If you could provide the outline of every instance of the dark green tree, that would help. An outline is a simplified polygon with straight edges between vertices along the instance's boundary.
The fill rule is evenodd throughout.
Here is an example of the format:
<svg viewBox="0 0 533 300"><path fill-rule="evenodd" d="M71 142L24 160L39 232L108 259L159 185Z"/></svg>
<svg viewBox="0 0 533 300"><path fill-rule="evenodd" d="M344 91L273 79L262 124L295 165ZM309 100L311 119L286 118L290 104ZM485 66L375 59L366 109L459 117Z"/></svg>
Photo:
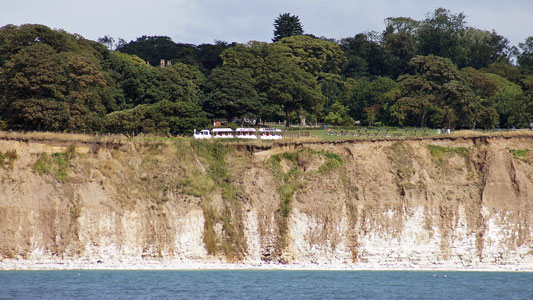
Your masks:
<svg viewBox="0 0 533 300"><path fill-rule="evenodd" d="M107 132L115 132L135 135L139 133L174 134L192 133L193 129L205 127L209 123L205 113L201 109L201 107L195 104L186 102L173 102L165 100L154 104L142 104L130 109L110 113L106 115L103 121L103 130Z"/></svg>
<svg viewBox="0 0 533 300"><path fill-rule="evenodd" d="M294 15L290 15L290 13L286 13L278 15L274 22L274 37L271 41L276 42L284 38L292 36L303 35L304 33L303 28L300 21L298 16Z"/></svg>
<svg viewBox="0 0 533 300"><path fill-rule="evenodd" d="M181 49L170 37L164 36L140 36L136 41L132 41L117 48L118 51L129 54L136 55L143 59L144 61L148 61L152 66L159 66L161 59L169 60L176 59L178 54ZM189 45L192 49L195 46Z"/></svg>
<svg viewBox="0 0 533 300"><path fill-rule="evenodd" d="M337 43L323 40L309 36L299 35L301 36L293 36L279 40L279 49L282 49L292 56L294 61L304 70L316 76L321 72L328 73L339 73L346 59L343 52Z"/></svg>
<svg viewBox="0 0 533 300"><path fill-rule="evenodd" d="M508 62L511 49L509 45L509 40L493 31L491 32L472 28L466 30L464 37L468 51L466 65L478 69L488 67L489 65L497 62L501 62L505 63Z"/></svg>
<svg viewBox="0 0 533 300"><path fill-rule="evenodd" d="M220 56L225 50L231 47L235 46L235 43L228 44L227 42L221 41L215 41L215 44L202 44L197 46L197 58L198 62L201 66L200 70L206 70L206 74L218 66L222 65L222 60Z"/></svg>
<svg viewBox="0 0 533 300"><path fill-rule="evenodd" d="M331 108L327 116L325 117L324 122L328 124L335 125L352 126L356 123L355 122L348 114L348 109L344 106L339 102L335 102L331 107Z"/></svg>
<svg viewBox="0 0 533 300"><path fill-rule="evenodd" d="M338 101L347 88L347 84L342 75L338 74L325 73L321 73L318 79L321 90L323 95L325 99L324 108L324 113L327 115L329 107L334 103Z"/></svg>
<svg viewBox="0 0 533 300"><path fill-rule="evenodd" d="M252 77L252 73L250 69L242 68L237 68L224 65L224 66L214 69L209 76L209 81L207 86L208 94L204 106L204 110L216 118L223 118L229 120L236 118L253 117L257 116L261 109L262 103L261 99L255 89L256 82Z"/></svg>
<svg viewBox="0 0 533 300"><path fill-rule="evenodd" d="M178 63L171 66L163 68L155 67L157 68L150 67L155 73L154 84L156 84L157 91L161 94L157 102L164 100L169 100L173 102L189 102L197 104L200 104L204 97L202 90L206 82L205 76L194 66Z"/></svg>
<svg viewBox="0 0 533 300"><path fill-rule="evenodd" d="M120 110L132 108L136 105L154 103L163 100L164 97L162 91L157 87L161 84L156 80L156 68L147 65L143 60L136 56L115 51L110 53L108 59L104 61L104 66L107 72L114 83L118 92L116 99L117 106L112 110Z"/></svg>
<svg viewBox="0 0 533 300"><path fill-rule="evenodd" d="M396 120L399 125L447 127L456 128L472 128L478 123L479 113L482 109L480 99L476 97L454 64L448 59L430 55L428 56L416 56L409 62L414 74L400 76L398 80L400 91L397 101L391 106L391 114Z"/></svg>
<svg viewBox="0 0 533 300"><path fill-rule="evenodd" d="M56 52L50 45L42 43L36 43L22 49L10 57L0 74L0 89L3 104L0 109L5 117L9 127L30 130L47 130L90 131L98 129L98 121L106 112L106 103L113 101L105 98L111 94L105 92L108 88L105 76L97 60L91 56L69 52Z"/></svg>
<svg viewBox="0 0 533 300"><path fill-rule="evenodd" d="M494 80L498 82L498 91L491 99L494 103L494 105L500 116L500 128L510 128L514 127L519 128L528 126L530 116L528 112L528 103L523 91L520 86L500 76L494 74L490 74Z"/></svg>
<svg viewBox="0 0 533 300"><path fill-rule="evenodd" d="M385 66L384 71L382 75L386 75L396 79L400 74L405 74L408 70L409 61L416 55L415 38L415 31L419 25L419 22L409 18L389 18L385 20L386 24L386 28L383 34L381 45L383 46Z"/></svg>
<svg viewBox="0 0 533 300"><path fill-rule="evenodd" d="M438 8L422 22L417 30L417 38L418 54L425 56L432 54L438 56L448 58L460 67L467 67L467 58L468 52L464 37L466 30L465 16L463 13L453 14L448 10L443 8Z"/></svg>
<svg viewBox="0 0 533 300"><path fill-rule="evenodd" d="M343 96L341 96L343 102L348 109L351 117L368 125L375 125L377 121L386 124L391 122L388 119L388 111L394 97L390 95L397 89L397 83L389 77L378 77L373 80L348 80L346 90Z"/></svg>
<svg viewBox="0 0 533 300"><path fill-rule="evenodd" d="M523 43L519 43L520 52L517 58L517 61L520 67L527 68L533 68L533 36L529 36Z"/></svg>
<svg viewBox="0 0 533 300"><path fill-rule="evenodd" d="M508 63L497 62L490 65L486 68L483 68L482 71L495 74L507 79L508 80L514 83L519 84L521 83L522 75L519 68Z"/></svg>
<svg viewBox="0 0 533 300"><path fill-rule="evenodd" d="M342 72L342 74L348 77L362 77L368 75L380 75L384 73L385 67L384 52L375 34L364 34L362 33L350 38L345 38L340 41L340 46L346 56L347 60Z"/></svg>
<svg viewBox="0 0 533 300"><path fill-rule="evenodd" d="M290 58L283 55L284 51L275 44L269 48L269 54L264 58L265 68L265 75L259 78L264 82L260 83L265 87L269 103L280 105L283 109L286 117L286 125L289 126L289 115L294 112L298 113L301 125L305 125L306 112L316 112L322 107L324 99L316 78L311 74L303 70Z"/></svg>

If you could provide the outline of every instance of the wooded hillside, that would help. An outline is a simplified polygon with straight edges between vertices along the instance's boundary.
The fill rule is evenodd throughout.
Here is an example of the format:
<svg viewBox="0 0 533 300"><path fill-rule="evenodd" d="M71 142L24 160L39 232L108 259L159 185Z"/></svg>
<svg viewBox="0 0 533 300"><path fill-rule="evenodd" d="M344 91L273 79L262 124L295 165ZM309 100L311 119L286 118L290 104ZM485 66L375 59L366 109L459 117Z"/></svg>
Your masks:
<svg viewBox="0 0 533 300"><path fill-rule="evenodd" d="M143 36L128 43L122 40L116 46L108 36L97 42L88 40L78 35L40 25L5 26L0 29L0 129L82 132L106 132L182 134L208 125L210 119L240 120L245 119L298 122L317 121L335 125L354 125L357 120L366 125L446 127L453 128L526 128L533 119L533 35L514 48L502 35L468 26L463 15L439 8L420 21L405 17L385 19L386 29L382 32L359 33L338 41L303 33L297 17L282 13L275 21L276 42L269 43L253 41L243 44L220 42L198 45L177 43L165 36Z"/></svg>

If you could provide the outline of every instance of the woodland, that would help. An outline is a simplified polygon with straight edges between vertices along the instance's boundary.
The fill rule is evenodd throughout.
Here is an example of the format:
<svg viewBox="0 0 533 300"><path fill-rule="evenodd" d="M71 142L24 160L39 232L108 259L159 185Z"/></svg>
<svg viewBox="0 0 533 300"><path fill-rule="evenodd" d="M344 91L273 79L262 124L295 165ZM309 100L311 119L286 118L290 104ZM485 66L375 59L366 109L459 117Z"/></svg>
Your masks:
<svg viewBox="0 0 533 300"><path fill-rule="evenodd" d="M306 33L298 17L288 13L280 14L274 21L274 34L271 42L251 41L245 44L216 41L212 44L196 45L176 42L166 36L143 36L128 42L107 35L93 42L79 35L41 25L6 25L0 28L0 130L34 130L39 131L176 135L191 134L193 129L210 126L213 120L252 125L267 121L301 125L321 123L349 127L354 125L470 129L525 128L533 121L533 35L515 46L495 31L482 30L467 25L465 15L439 7L420 21L405 17L386 18L384 32L365 32L337 40Z"/></svg>

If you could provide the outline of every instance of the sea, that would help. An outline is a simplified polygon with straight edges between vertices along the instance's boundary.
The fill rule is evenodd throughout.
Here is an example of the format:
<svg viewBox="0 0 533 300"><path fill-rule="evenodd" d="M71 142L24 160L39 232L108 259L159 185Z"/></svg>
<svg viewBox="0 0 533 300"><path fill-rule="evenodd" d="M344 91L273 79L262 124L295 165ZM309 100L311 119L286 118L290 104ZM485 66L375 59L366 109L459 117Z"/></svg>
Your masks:
<svg viewBox="0 0 533 300"><path fill-rule="evenodd" d="M533 299L533 273L509 272L462 272L428 271L334 271L222 270L188 271L138 271L73 270L69 271L0 271L0 299L201 299L391 299Z"/></svg>

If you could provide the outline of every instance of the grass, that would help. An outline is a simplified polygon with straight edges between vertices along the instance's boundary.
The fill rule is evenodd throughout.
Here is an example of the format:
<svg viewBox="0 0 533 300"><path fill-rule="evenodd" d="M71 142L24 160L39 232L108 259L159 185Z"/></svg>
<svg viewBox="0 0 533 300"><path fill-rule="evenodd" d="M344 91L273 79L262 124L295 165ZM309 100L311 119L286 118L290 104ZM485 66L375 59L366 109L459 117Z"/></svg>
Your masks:
<svg viewBox="0 0 533 300"><path fill-rule="evenodd" d="M49 156L48 154L44 153L40 154L39 154L38 160L34 163L33 170L41 176L45 174L50 174L52 173L53 165L53 161Z"/></svg>
<svg viewBox="0 0 533 300"><path fill-rule="evenodd" d="M297 167L297 161L302 150L295 152L287 152L280 154L274 155L269 159L277 184L277 189L281 197L281 201L279 211L280 213L278 221L279 231L279 239L277 245L278 250L281 250L287 246L288 222L288 217L290 213L293 194L302 186L301 177L302 172ZM292 163L292 167L287 171L283 171L281 163L284 160Z"/></svg>
<svg viewBox="0 0 533 300"><path fill-rule="evenodd" d="M433 156L438 156L442 154L443 153L457 153L463 155L464 155L468 154L469 150L465 147L447 147L435 145L428 145L426 146L430 152Z"/></svg>
<svg viewBox="0 0 533 300"><path fill-rule="evenodd" d="M328 151L316 151L308 148L304 148L294 152L285 152L271 156L267 162L274 174L277 186L277 189L281 199L278 222L279 230L279 238L277 246L278 250L280 251L287 246L288 220L292 207L292 202L294 195L297 191L305 186L306 170L310 164L318 159L324 159L323 163L319 166L317 171L313 171L309 172L309 176L326 173L342 165L343 161L339 155Z"/></svg>
<svg viewBox="0 0 533 300"><path fill-rule="evenodd" d="M0 153L0 167L4 169L6 168L6 163L9 168L13 168L14 161L18 159L19 157L17 151L14 149L10 150L7 150L4 154L1 150Z"/></svg>
<svg viewBox="0 0 533 300"><path fill-rule="evenodd" d="M435 145L426 145L426 147L430 152L431 155L436 158L442 163L446 162L449 157L453 154L457 154L466 158L468 158L470 154L470 150L468 148L464 147L447 147Z"/></svg>
<svg viewBox="0 0 533 300"><path fill-rule="evenodd" d="M318 129L310 130L310 136L317 137L328 140L364 139L387 138L419 137L430 137L437 136L436 130L425 128L409 128L387 127L358 127L350 128L328 127L329 134L326 136L324 133L324 129Z"/></svg>
<svg viewBox="0 0 533 300"><path fill-rule="evenodd" d="M69 177L68 173L71 159L73 159L76 154L75 147L71 144L64 153L55 153L51 155L44 153L39 154L37 160L33 166L33 170L41 176L47 174L52 175L60 182L64 183L68 181Z"/></svg>
<svg viewBox="0 0 533 300"><path fill-rule="evenodd" d="M520 159L518 160L528 161L529 155L529 153L533 153L533 150L529 149L508 149L509 153L511 154L514 159Z"/></svg>
<svg viewBox="0 0 533 300"><path fill-rule="evenodd" d="M473 148L459 147L447 147L436 145L426 145L426 147L429 151L432 156L437 159L437 166L445 170L449 160L453 155L458 155L463 157L467 169L469 173L472 171L471 152Z"/></svg>
<svg viewBox="0 0 533 300"><path fill-rule="evenodd" d="M319 168L319 172L320 174L324 174L331 170L335 169L339 167L343 164L343 162L342 158L338 155L334 153L327 151L322 151L318 153L324 155L325 159L325 161Z"/></svg>
<svg viewBox="0 0 533 300"><path fill-rule="evenodd" d="M403 196L406 190L413 189L414 185L410 181L415 172L413 164L413 159L417 159L413 150L408 144L401 141L399 141L392 144L389 149L385 152L392 166L395 170L397 176L394 177L394 181L397 187L397 192Z"/></svg>
<svg viewBox="0 0 533 300"><path fill-rule="evenodd" d="M392 161L397 171L398 177L406 180L410 179L414 171L413 170L412 159L414 156L413 150L406 144L402 142L397 142L391 145L390 150L387 154L388 158Z"/></svg>
<svg viewBox="0 0 533 300"><path fill-rule="evenodd" d="M219 141L224 144L235 144L239 145L243 144L260 146L291 142L311 142L330 141L353 140L378 139L398 139L414 137L428 138L443 137L461 137L498 136L513 137L522 136L533 137L533 131L524 129L520 130L504 131L490 130L484 131L462 130L454 131L450 134L441 135L437 135L435 129L425 128L370 127L355 127L351 128L331 127L327 127L338 133L341 131L348 133L348 136L325 135L323 128L318 129L300 128L297 130L308 131L310 137L290 138L275 141L234 139ZM136 143L149 144L155 142L189 140L194 140L189 137L166 137L147 134L141 134L134 136L128 136L121 134L91 134L73 133L41 132L31 131L33 132L0 131L0 139L26 140L45 140L73 144L81 143L114 144ZM282 130L287 131L286 127L280 127Z"/></svg>
<svg viewBox="0 0 533 300"><path fill-rule="evenodd" d="M182 142L175 143L179 156L189 160L192 158L205 167L204 171L196 169L180 183L190 194L199 196L202 200L202 207L205 220L204 227L204 241L208 253L214 255L222 251L229 261L238 261L243 259L246 251L246 244L244 234L243 214L238 192L233 183L233 177L230 172L227 160L229 154L234 152L234 147L222 143L218 141L206 141L190 140L190 151L186 151L187 146ZM213 192L218 192L223 200L222 207L215 207L211 200ZM222 225L223 236L218 237L214 227L218 224ZM185 152L192 154L189 158L182 156Z"/></svg>

